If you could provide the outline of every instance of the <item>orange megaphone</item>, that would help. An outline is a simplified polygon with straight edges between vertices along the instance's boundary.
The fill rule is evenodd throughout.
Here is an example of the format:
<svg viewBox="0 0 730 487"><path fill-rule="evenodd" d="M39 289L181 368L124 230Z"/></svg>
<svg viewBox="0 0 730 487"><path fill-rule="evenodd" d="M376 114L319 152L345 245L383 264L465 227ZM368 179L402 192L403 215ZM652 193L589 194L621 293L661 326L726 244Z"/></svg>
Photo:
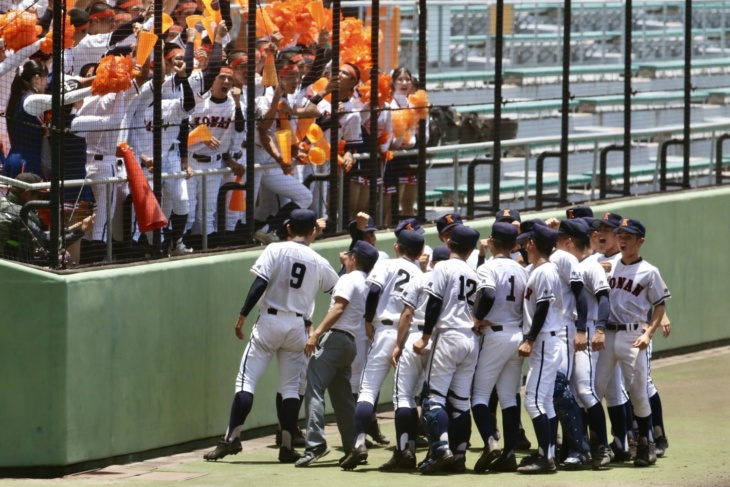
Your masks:
<svg viewBox="0 0 730 487"><path fill-rule="evenodd" d="M202 22L204 26L210 40L213 44L215 41L215 22L216 22L214 17L205 17Z"/></svg>
<svg viewBox="0 0 730 487"><path fill-rule="evenodd" d="M159 203L155 197L144 174L142 169L133 152L126 142L122 142L118 147L121 149L129 183L130 190L140 232L144 233L165 227L168 223L160 207Z"/></svg>
<svg viewBox="0 0 730 487"><path fill-rule="evenodd" d="M308 152L308 157L310 162L315 165L323 165L326 160L327 156L324 150L318 147L314 147Z"/></svg>
<svg viewBox="0 0 730 487"><path fill-rule="evenodd" d="M287 164L291 164L292 159L291 158L292 134L291 130L284 129L275 132L275 137L280 149L283 161Z"/></svg>
<svg viewBox="0 0 730 487"><path fill-rule="evenodd" d="M325 15L324 8L322 0L314 0L305 7L311 15L318 29L321 29L325 27Z"/></svg>
<svg viewBox="0 0 730 487"><path fill-rule="evenodd" d="M233 190L229 204L229 211L240 212L246 211L245 192L244 190ZM242 180L242 176L238 175L235 180L235 182L240 184Z"/></svg>
<svg viewBox="0 0 730 487"><path fill-rule="evenodd" d="M329 143L326 139L325 137L321 137L317 143L314 145L318 148L319 148L323 150L325 154L329 155L331 152L331 147Z"/></svg>
<svg viewBox="0 0 730 487"><path fill-rule="evenodd" d="M276 71L274 56L269 52L266 56L265 63L262 75L262 86L267 87L274 87L278 86L278 77Z"/></svg>
<svg viewBox="0 0 730 487"><path fill-rule="evenodd" d="M174 23L173 19L168 14L163 12L162 15L162 33L165 34Z"/></svg>
<svg viewBox="0 0 730 487"><path fill-rule="evenodd" d="M307 130L306 136L312 144L317 144L323 136L323 132L320 126L316 123L312 123L309 127L308 132Z"/></svg>
<svg viewBox="0 0 730 487"><path fill-rule="evenodd" d="M150 32L142 31L139 34L137 47L136 60L136 64L141 66L145 64L151 53L158 39L158 36Z"/></svg>
<svg viewBox="0 0 730 487"><path fill-rule="evenodd" d="M188 138L188 146L194 145L198 143L210 141L213 137L207 125L201 124L189 133Z"/></svg>
<svg viewBox="0 0 730 487"><path fill-rule="evenodd" d="M329 82L328 78L322 77L315 82L312 86L315 95L325 90L326 87ZM331 103L331 94L325 96L326 100Z"/></svg>
<svg viewBox="0 0 730 487"><path fill-rule="evenodd" d="M216 22L220 22L222 19L221 13L218 2L216 2L218 8L213 4L213 0L202 0L205 7L206 16L210 13L213 18L216 19Z"/></svg>
<svg viewBox="0 0 730 487"><path fill-rule="evenodd" d="M314 118L300 118L297 122L296 136L297 140L302 140L306 137L309 130L311 126L314 122Z"/></svg>
<svg viewBox="0 0 730 487"><path fill-rule="evenodd" d="M187 27L190 28L196 28L196 25L203 22L204 18L202 15L191 15L186 18Z"/></svg>

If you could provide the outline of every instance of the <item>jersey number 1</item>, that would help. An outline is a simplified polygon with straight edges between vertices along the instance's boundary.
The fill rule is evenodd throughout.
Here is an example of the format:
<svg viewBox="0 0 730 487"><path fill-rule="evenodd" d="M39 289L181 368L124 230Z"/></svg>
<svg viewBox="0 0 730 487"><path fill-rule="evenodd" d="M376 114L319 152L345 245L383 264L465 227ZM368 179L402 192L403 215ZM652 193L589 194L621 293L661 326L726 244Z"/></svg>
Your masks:
<svg viewBox="0 0 730 487"><path fill-rule="evenodd" d="M306 271L306 265L299 263L294 263L292 267L291 274L292 280L290 280L290 287L295 289L299 289L302 285L303 281Z"/></svg>

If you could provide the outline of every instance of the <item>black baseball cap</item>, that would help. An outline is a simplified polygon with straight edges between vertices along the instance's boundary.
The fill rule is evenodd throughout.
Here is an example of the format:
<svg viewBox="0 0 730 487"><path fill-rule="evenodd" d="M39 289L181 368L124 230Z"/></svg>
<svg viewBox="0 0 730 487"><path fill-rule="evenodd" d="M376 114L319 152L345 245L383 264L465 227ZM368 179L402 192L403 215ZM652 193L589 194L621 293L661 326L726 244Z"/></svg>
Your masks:
<svg viewBox="0 0 730 487"><path fill-rule="evenodd" d="M586 223L589 227L590 231L590 233L597 231L600 227L601 220L596 218L590 217L581 217L582 220L586 222Z"/></svg>
<svg viewBox="0 0 730 487"><path fill-rule="evenodd" d="M614 231L614 233L618 233L621 229L628 233L641 235L639 236L644 237L646 232L645 227L639 220L626 218L622 220L620 224Z"/></svg>
<svg viewBox="0 0 730 487"><path fill-rule="evenodd" d="M425 241L422 235L416 231L403 229L400 233L397 238L397 243L406 247L414 251L420 252L423 250Z"/></svg>
<svg viewBox="0 0 730 487"><path fill-rule="evenodd" d="M423 229L417 219L413 218L409 218L404 220L400 221L394 230L396 237L399 235L402 230L410 230L418 232L420 234L424 234L426 229Z"/></svg>
<svg viewBox="0 0 730 487"><path fill-rule="evenodd" d="M510 223L502 222L497 221L492 227L491 237L496 240L505 244L514 245L517 238L518 233L516 227Z"/></svg>
<svg viewBox="0 0 730 487"><path fill-rule="evenodd" d="M434 248L431 258L431 261L434 263L450 259L450 251L447 246L444 245Z"/></svg>
<svg viewBox="0 0 730 487"><path fill-rule="evenodd" d="M357 242L350 251L350 254L354 254L358 255L362 257L372 266L378 261L379 257L379 253L377 249L370 244L362 240Z"/></svg>
<svg viewBox="0 0 730 487"><path fill-rule="evenodd" d="M462 224L455 227L451 234L450 241L464 247L474 249L480 237L480 235L478 231Z"/></svg>
<svg viewBox="0 0 730 487"><path fill-rule="evenodd" d="M437 219L436 222L437 229L439 234L441 234L453 228L458 225L462 225L463 223L462 217L457 213L449 213Z"/></svg>
<svg viewBox="0 0 730 487"><path fill-rule="evenodd" d="M554 247L557 241L558 232L546 226L536 225L532 231L533 237L537 243L541 245L545 245L550 247Z"/></svg>
<svg viewBox="0 0 730 487"><path fill-rule="evenodd" d="M75 27L80 27L85 25L89 23L89 14L84 10L77 8L72 8L67 11L67 14L71 23Z"/></svg>
<svg viewBox="0 0 730 487"><path fill-rule="evenodd" d="M307 209L296 209L291 212L289 220L289 224L291 228L298 231L305 230L309 230L315 227L317 218L315 212Z"/></svg>
<svg viewBox="0 0 730 487"><path fill-rule="evenodd" d="M514 221L521 222L521 219L519 211L511 209L503 209L499 210L495 216L497 222L503 222L510 223Z"/></svg>
<svg viewBox="0 0 730 487"><path fill-rule="evenodd" d="M593 212L591 208L587 206L576 206L566 210L566 216L568 219L572 219L586 217L594 217Z"/></svg>
<svg viewBox="0 0 730 487"><path fill-rule="evenodd" d="M606 212L601 219L601 223L608 226L612 228L616 228L622 223L623 219L620 215L616 214L617 213Z"/></svg>
<svg viewBox="0 0 730 487"><path fill-rule="evenodd" d="M574 218L572 219L562 220L559 225L558 234L563 234L583 240L587 240L590 234L590 230L586 222L581 218Z"/></svg>

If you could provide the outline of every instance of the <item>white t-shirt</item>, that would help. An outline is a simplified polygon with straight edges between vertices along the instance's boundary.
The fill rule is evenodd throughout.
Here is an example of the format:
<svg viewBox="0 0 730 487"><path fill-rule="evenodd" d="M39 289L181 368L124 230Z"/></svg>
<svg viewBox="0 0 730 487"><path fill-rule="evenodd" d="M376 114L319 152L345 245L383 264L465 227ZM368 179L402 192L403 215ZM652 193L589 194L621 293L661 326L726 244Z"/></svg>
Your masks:
<svg viewBox="0 0 730 487"><path fill-rule="evenodd" d="M575 256L563 250L557 249L550 256L549 260L556 265L558 274L560 278L560 287L556 294L556 300L555 307L561 309L563 319L572 322L576 319L576 304L575 297L571 288L572 282L582 282L582 275L579 266L579 261Z"/></svg>
<svg viewBox="0 0 730 487"><path fill-rule="evenodd" d="M395 325L399 321L403 308L403 303L400 298L410 280L422 273L418 265L404 258L379 260L368 277L367 282L369 288L373 283L381 287L381 293L373 323L377 324L385 320L391 320Z"/></svg>
<svg viewBox="0 0 730 487"><path fill-rule="evenodd" d="M457 258L452 258L438 264L430 275L430 279L425 291L435 297L442 300L441 312L435 330L456 329L471 329L473 325L473 309L477 285L477 274L464 260Z"/></svg>
<svg viewBox="0 0 730 487"><path fill-rule="evenodd" d="M488 289L495 289L495 299L494 304L485 319L496 325L513 326L522 326L523 320L523 298L528 278L528 274L522 266L509 257L490 259L477 269L478 284L477 290Z"/></svg>
<svg viewBox="0 0 730 487"><path fill-rule="evenodd" d="M332 327L333 328L349 332L355 337L363 326L363 317L365 313L365 305L368 288L366 282L366 274L358 269L353 271L340 277L333 291L330 307L334 306L336 297L343 298L349 302L343 313L337 321Z"/></svg>
<svg viewBox="0 0 730 487"><path fill-rule="evenodd" d="M308 317L311 313L312 304L318 291L328 293L333 289L338 280L338 276L327 260L322 257L309 247L298 242L290 241L268 245L256 262L251 270L253 274L267 281L268 285L258 304L261 309L273 308L279 311L298 313Z"/></svg>
<svg viewBox="0 0 730 487"><path fill-rule="evenodd" d="M596 321L598 317L598 301L595 294L603 290L609 290L608 282L605 271L593 256L589 256L580 261L580 267L582 274L584 285L584 290L588 307L587 314L587 320L592 321Z"/></svg>
<svg viewBox="0 0 730 487"><path fill-rule="evenodd" d="M560 289L560 278L558 274L557 267L551 262L547 262L533 268L528 279L524 297L523 324L523 331L526 335L531 330L534 315L536 310L537 304L546 301L550 303L548 313L540 333L558 331L562 325L562 319L560 319L560 310L555 306L556 296Z"/></svg>
<svg viewBox="0 0 730 487"><path fill-rule="evenodd" d="M427 272L415 277L407 284L403 293L400 298L404 305L408 306L414 309L410 330L412 332L418 331L418 327L423 325L425 321L425 312L428 296L424 291L429 281L431 272Z"/></svg>
<svg viewBox="0 0 730 487"><path fill-rule="evenodd" d="M626 265L620 259L615 264L609 279L609 285L611 289L610 298L611 302L609 322L617 324L638 323L645 323L651 310L657 305L662 303L671 297L669 290L660 275L658 269L642 259L630 265Z"/></svg>

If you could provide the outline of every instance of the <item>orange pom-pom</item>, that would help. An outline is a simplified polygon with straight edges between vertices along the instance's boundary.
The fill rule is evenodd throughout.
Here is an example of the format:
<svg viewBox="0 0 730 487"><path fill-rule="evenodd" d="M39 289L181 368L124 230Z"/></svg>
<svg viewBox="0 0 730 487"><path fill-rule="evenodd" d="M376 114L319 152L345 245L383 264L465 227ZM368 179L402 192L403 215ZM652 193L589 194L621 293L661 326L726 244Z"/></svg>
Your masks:
<svg viewBox="0 0 730 487"><path fill-rule="evenodd" d="M26 11L10 11L3 17L2 37L5 42L6 49L17 51L35 42L42 31L42 27L37 25L37 16Z"/></svg>
<svg viewBox="0 0 730 487"><path fill-rule="evenodd" d="M390 103L393 95L392 90L392 77L388 74L381 71L378 75L378 106L383 107ZM371 86L371 80L369 80L365 83L357 88L361 96L360 101L364 104L369 104L370 100Z"/></svg>
<svg viewBox="0 0 730 487"><path fill-rule="evenodd" d="M408 96L408 101L410 105L414 107L416 114L420 120L425 120L428 116L428 108L429 104L427 94L424 90L418 90L413 94Z"/></svg>
<svg viewBox="0 0 730 487"><path fill-rule="evenodd" d="M68 49L74 47L74 41L73 37L75 32L75 27L71 23L69 15L64 15L64 21L65 25L64 32L64 49ZM53 29L50 29L44 38L41 42L40 49L44 54L51 54L53 49L53 44L52 40L53 34Z"/></svg>
<svg viewBox="0 0 730 487"><path fill-rule="evenodd" d="M131 83L133 74L134 62L131 56L105 56L100 62L96 71L96 76L92 83L92 94L97 95L104 95L110 93L117 93L129 89L132 85Z"/></svg>

